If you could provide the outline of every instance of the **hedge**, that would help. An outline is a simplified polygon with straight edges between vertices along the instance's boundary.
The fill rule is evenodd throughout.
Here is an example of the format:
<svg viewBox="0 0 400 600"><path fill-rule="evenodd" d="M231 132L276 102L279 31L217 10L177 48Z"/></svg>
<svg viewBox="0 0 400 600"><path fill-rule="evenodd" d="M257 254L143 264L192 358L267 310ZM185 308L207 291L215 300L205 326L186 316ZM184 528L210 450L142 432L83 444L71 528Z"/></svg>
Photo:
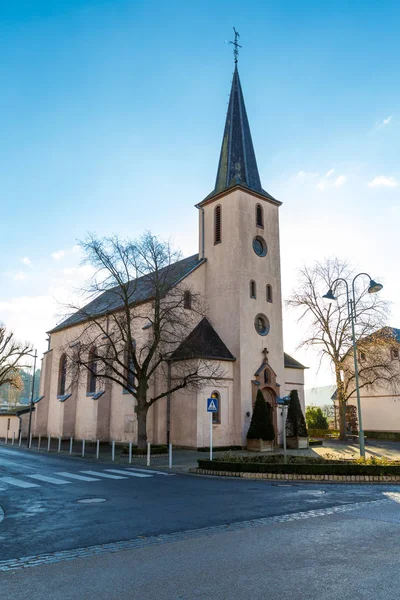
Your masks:
<svg viewBox="0 0 400 600"><path fill-rule="evenodd" d="M325 429L308 429L308 434L310 437L317 438L323 438L328 435L338 435L339 437L339 430Z"/></svg>
<svg viewBox="0 0 400 600"><path fill-rule="evenodd" d="M242 450L243 447L239 445L234 445L232 446L213 446L213 451L229 451ZM210 447L198 447L197 450L199 452L208 452L210 451Z"/></svg>
<svg viewBox="0 0 400 600"><path fill-rule="evenodd" d="M199 468L208 470L232 472L263 473L295 474L308 475L355 475L378 476L400 476L400 465L368 465L349 463L302 464L258 463L245 463L214 461L198 459Z"/></svg>
<svg viewBox="0 0 400 600"><path fill-rule="evenodd" d="M374 431L364 431L366 437L367 437L371 439L383 440L392 441L400 441L400 432L396 432Z"/></svg>

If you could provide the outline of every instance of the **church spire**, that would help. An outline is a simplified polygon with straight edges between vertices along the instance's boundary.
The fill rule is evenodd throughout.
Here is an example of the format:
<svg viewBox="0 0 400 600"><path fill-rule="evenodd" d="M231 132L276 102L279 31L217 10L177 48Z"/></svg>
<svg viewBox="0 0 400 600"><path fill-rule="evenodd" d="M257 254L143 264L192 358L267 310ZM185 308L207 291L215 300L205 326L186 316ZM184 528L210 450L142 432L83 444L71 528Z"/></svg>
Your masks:
<svg viewBox="0 0 400 600"><path fill-rule="evenodd" d="M234 50L235 65L225 126L217 174L215 188L208 198L220 193L236 185L241 185L274 200L269 194L262 189L248 120L239 75L237 64L239 44L237 42L239 35L234 28L235 33Z"/></svg>

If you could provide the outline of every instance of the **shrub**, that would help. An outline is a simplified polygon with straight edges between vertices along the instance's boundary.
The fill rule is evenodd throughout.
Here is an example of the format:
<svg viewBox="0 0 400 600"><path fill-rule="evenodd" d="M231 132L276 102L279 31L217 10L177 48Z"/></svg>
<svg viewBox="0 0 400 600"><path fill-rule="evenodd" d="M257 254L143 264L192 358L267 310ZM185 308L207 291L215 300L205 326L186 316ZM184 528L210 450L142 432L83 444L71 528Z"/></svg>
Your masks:
<svg viewBox="0 0 400 600"><path fill-rule="evenodd" d="M303 412L301 408L300 402L297 390L293 390L290 394L290 403L288 408L286 426L286 433L287 437L307 437L308 434L305 420Z"/></svg>
<svg viewBox="0 0 400 600"><path fill-rule="evenodd" d="M327 430L328 428L328 421L326 417L323 413L321 407L311 406L307 406L306 409L306 423L308 429L312 429Z"/></svg>
<svg viewBox="0 0 400 600"><path fill-rule="evenodd" d="M306 464L298 463L292 463L286 464L280 463L250 462L230 462L202 460L198 460L199 468L237 473L243 472L252 473L272 473L289 474L322 475L357 475L380 476L384 475L389 476L400 476L400 463L382 464L360 464L355 461L348 461L325 463L310 463Z"/></svg>
<svg viewBox="0 0 400 600"><path fill-rule="evenodd" d="M257 440L261 439L265 441L271 441L275 439L275 433L272 418L272 411L270 405L266 402L263 394L261 390L258 389L250 426L247 435L247 439L253 440Z"/></svg>

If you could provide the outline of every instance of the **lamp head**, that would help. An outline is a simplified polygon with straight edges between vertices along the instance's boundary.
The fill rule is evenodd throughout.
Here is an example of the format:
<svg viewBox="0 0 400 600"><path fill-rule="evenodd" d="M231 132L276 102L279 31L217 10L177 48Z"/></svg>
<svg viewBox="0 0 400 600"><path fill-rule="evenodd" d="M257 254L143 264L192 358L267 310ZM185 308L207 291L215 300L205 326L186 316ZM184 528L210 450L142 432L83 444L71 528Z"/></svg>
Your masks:
<svg viewBox="0 0 400 600"><path fill-rule="evenodd" d="M379 283L378 283L371 279L370 282L368 289L368 293L372 293L371 294L379 292L383 287L383 285Z"/></svg>
<svg viewBox="0 0 400 600"><path fill-rule="evenodd" d="M336 298L333 293L332 289L328 289L330 290L324 295L322 297L329 302L332 302L336 300Z"/></svg>

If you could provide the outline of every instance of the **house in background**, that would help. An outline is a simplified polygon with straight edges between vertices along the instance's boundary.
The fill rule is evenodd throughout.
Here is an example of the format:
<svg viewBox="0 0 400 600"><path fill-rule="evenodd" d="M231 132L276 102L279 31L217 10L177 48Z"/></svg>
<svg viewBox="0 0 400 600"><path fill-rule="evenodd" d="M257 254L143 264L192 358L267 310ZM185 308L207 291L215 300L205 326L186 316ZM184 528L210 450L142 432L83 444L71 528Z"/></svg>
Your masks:
<svg viewBox="0 0 400 600"><path fill-rule="evenodd" d="M382 365L382 375L393 379L392 383L382 381L371 385L361 386L360 391L362 422L364 431L376 432L399 433L400 429L400 329L388 327L380 330L376 334L358 342L358 370L361 384L368 375L368 371L373 363ZM357 399L354 392L346 404L357 407ZM338 411L338 405L335 393L333 400L334 406ZM348 358L352 367L353 358L351 354Z"/></svg>

